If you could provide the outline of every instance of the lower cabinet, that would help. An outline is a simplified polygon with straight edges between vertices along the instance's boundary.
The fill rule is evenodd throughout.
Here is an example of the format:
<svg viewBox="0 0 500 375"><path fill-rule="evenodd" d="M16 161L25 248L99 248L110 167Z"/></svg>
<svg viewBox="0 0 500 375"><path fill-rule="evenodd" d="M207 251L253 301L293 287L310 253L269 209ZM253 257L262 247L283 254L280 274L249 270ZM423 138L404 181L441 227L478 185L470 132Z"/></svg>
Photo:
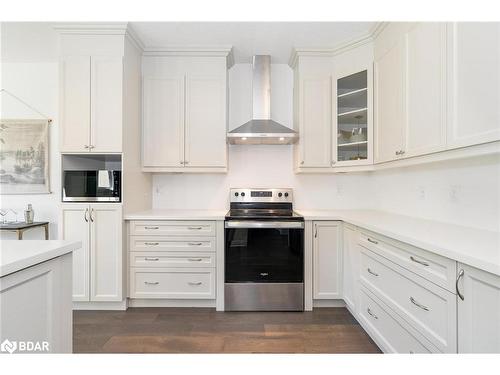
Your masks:
<svg viewBox="0 0 500 375"><path fill-rule="evenodd" d="M90 204L77 203L73 204L63 204L61 221L62 229L62 238L66 240L77 240L82 242L82 248L73 253L73 301L83 302L88 301L100 301L111 302L123 300L123 260L122 237L122 208L120 204Z"/></svg>
<svg viewBox="0 0 500 375"><path fill-rule="evenodd" d="M164 220L162 221L130 221L129 226L129 296L133 299L178 299L183 300L216 299L216 221L174 221Z"/></svg>
<svg viewBox="0 0 500 375"><path fill-rule="evenodd" d="M314 237L313 246L313 299L338 299L342 298L342 270L343 266L342 262L341 229L341 222L337 221L315 221L313 224Z"/></svg>
<svg viewBox="0 0 500 375"><path fill-rule="evenodd" d="M457 284L458 318L458 353L500 353L500 277L484 271L462 264L458 264Z"/></svg>
<svg viewBox="0 0 500 375"><path fill-rule="evenodd" d="M432 351L425 346L414 336L416 333L406 322L395 314L390 312L391 310L383 305L383 303L379 300L365 288L360 288L360 301L358 317L365 328L380 348L386 353L431 353Z"/></svg>

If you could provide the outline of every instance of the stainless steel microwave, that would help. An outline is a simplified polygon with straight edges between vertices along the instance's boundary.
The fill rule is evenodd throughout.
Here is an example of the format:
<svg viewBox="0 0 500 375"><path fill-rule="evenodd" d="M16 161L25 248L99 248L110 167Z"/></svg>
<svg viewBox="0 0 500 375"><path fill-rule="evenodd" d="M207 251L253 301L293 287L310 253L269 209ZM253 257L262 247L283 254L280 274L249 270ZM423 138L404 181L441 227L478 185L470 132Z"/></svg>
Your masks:
<svg viewBox="0 0 500 375"><path fill-rule="evenodd" d="M117 170L65 170L63 173L63 185L62 200L66 202L121 202L121 171Z"/></svg>

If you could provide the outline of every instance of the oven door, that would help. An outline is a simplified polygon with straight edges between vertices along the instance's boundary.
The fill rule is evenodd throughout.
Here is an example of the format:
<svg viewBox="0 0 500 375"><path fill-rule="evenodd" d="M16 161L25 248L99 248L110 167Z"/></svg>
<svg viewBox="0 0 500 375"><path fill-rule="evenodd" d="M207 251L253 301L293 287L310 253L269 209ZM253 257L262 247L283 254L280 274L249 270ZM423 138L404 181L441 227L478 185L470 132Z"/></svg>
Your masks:
<svg viewBox="0 0 500 375"><path fill-rule="evenodd" d="M225 283L303 283L304 277L304 221L275 221L231 220L225 222Z"/></svg>

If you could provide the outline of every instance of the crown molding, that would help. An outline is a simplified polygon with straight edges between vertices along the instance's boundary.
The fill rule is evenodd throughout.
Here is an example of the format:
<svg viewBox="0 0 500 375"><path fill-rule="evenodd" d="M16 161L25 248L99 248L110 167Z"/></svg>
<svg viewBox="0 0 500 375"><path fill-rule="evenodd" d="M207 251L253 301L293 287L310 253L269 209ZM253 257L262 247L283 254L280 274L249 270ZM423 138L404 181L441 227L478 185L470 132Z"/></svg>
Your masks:
<svg viewBox="0 0 500 375"><path fill-rule="evenodd" d="M144 49L144 45L140 38L137 35L135 31L128 22L99 23L79 22L73 23L62 23L53 25L54 29L62 35L116 35L123 36L129 39L134 46L142 52Z"/></svg>
<svg viewBox="0 0 500 375"><path fill-rule="evenodd" d="M154 47L145 47L143 50L143 56L219 56L226 57L228 68L232 67L234 63L233 49L232 46L208 46L189 45L185 46L176 46Z"/></svg>
<svg viewBox="0 0 500 375"><path fill-rule="evenodd" d="M297 47L292 49L288 64L292 69L296 66L299 56L315 56L332 57L358 47L374 40L387 25L387 22L377 22L370 30L368 33L360 37L341 43L334 47L330 48L311 48Z"/></svg>

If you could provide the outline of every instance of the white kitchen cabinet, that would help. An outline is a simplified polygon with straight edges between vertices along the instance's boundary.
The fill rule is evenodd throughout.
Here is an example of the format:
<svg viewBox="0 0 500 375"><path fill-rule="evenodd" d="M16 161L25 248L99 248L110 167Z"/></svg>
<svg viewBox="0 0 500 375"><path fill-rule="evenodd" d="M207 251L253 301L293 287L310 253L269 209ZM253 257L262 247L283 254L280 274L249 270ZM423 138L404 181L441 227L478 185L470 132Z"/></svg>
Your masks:
<svg viewBox="0 0 500 375"><path fill-rule="evenodd" d="M463 264L458 264L457 302L458 304L458 353L500 353L500 277Z"/></svg>
<svg viewBox="0 0 500 375"><path fill-rule="evenodd" d="M183 166L184 156L184 77L180 76L158 78L154 77L144 77L143 82L143 167L166 167L179 168Z"/></svg>
<svg viewBox="0 0 500 375"><path fill-rule="evenodd" d="M227 161L226 131L227 127L226 122L226 76L209 76L189 74L186 77L186 101L185 106L186 110L185 127L185 166L189 168L192 167L226 167Z"/></svg>
<svg viewBox="0 0 500 375"><path fill-rule="evenodd" d="M91 289L90 299L93 301L122 301L122 296L123 251L122 248L122 211L120 206L101 204L90 205L90 271Z"/></svg>
<svg viewBox="0 0 500 375"><path fill-rule="evenodd" d="M359 233L356 228L344 223L343 228L342 248L343 266L343 299L350 310L354 313L358 312L359 296L360 254L358 246Z"/></svg>
<svg viewBox="0 0 500 375"><path fill-rule="evenodd" d="M73 301L123 301L123 274L122 225L122 209L120 204L63 204L61 221L62 233L62 238L68 240L75 240L82 241L82 248L74 252L73 259Z"/></svg>
<svg viewBox="0 0 500 375"><path fill-rule="evenodd" d="M304 77L300 79L299 97L300 113L299 128L300 138L298 147L300 148L299 154L301 159L299 163L301 168L314 167L325 167L327 168L331 166L331 141L332 133L331 112L332 108L331 85L332 79L330 74L317 77Z"/></svg>
<svg viewBox="0 0 500 375"><path fill-rule="evenodd" d="M122 122L123 78L123 66L122 57L96 56L91 56L91 106L90 143L92 152L122 152Z"/></svg>
<svg viewBox="0 0 500 375"><path fill-rule="evenodd" d="M90 297L90 237L89 212L89 206L84 204L63 204L61 219L62 238L68 240L81 241L83 246L73 252L73 301L89 301Z"/></svg>
<svg viewBox="0 0 500 375"><path fill-rule="evenodd" d="M66 56L61 60L60 67L61 92L60 97L61 117L60 138L61 142L60 146L62 152L86 152L90 143L90 78L91 64L89 56Z"/></svg>
<svg viewBox="0 0 500 375"><path fill-rule="evenodd" d="M500 24L493 22L459 22L448 25L448 68L449 94L448 147L453 148L500 140L500 112L499 108L500 98Z"/></svg>
<svg viewBox="0 0 500 375"><path fill-rule="evenodd" d="M398 39L388 51L375 61L374 67L375 83L375 112L376 110L375 123L376 132L375 139L375 162L383 162L393 160L400 156L403 147L404 115L404 45L402 39Z"/></svg>
<svg viewBox="0 0 500 375"><path fill-rule="evenodd" d="M347 69L338 69L334 81L334 89L336 101L336 114L334 117L334 132L332 142L332 159L336 166L341 166L364 165L372 163L372 110L372 64L364 65L362 69L354 64Z"/></svg>
<svg viewBox="0 0 500 375"><path fill-rule="evenodd" d="M406 54L405 77L406 122L404 132L404 140L402 149L405 157L421 155L444 150L446 146L446 27L444 23L422 22L412 27L405 36Z"/></svg>
<svg viewBox="0 0 500 375"><path fill-rule="evenodd" d="M122 152L122 96L123 66L122 57L96 56L63 56L61 63L61 114L62 118L61 125L61 152Z"/></svg>
<svg viewBox="0 0 500 375"><path fill-rule="evenodd" d="M38 344L40 349L36 352L63 353L72 353L72 329L71 282L71 252L45 261L4 276L0 278L0 342L4 343L6 339L12 342L24 341ZM30 353L18 345L14 353ZM2 343L2 353L4 348Z"/></svg>
<svg viewBox="0 0 500 375"><path fill-rule="evenodd" d="M143 57L143 162L143 172L227 172L227 70L228 66L226 56L202 56L178 55L174 54L166 56L153 54ZM226 54L231 52L227 49Z"/></svg>
<svg viewBox="0 0 500 375"><path fill-rule="evenodd" d="M341 223L336 221L315 221L313 224L314 235L313 244L313 299L337 299L342 298L342 273L343 269L342 258L341 233Z"/></svg>

